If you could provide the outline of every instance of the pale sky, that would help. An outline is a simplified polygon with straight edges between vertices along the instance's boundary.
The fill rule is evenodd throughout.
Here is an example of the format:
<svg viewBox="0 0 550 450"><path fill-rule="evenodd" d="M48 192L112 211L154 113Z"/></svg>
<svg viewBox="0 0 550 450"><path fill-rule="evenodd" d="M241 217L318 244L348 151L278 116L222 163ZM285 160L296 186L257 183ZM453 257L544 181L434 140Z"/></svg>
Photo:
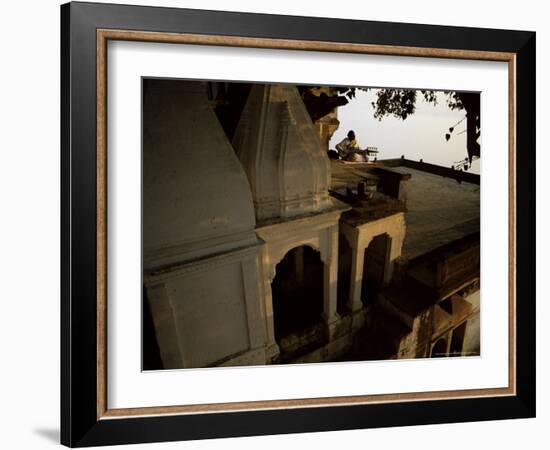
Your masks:
<svg viewBox="0 0 550 450"><path fill-rule="evenodd" d="M334 150L336 144L346 137L347 133L352 128L355 132L356 138L361 148L370 146L379 148L378 159L398 158L402 155L411 160L417 160L421 158L426 162L449 167L455 163L467 157L466 140L466 133L456 135L467 128L465 120L456 127L449 142L445 141L445 135L450 127L454 125L466 115L464 110L451 111L446 104L446 94L438 93L438 104L435 106L424 101L420 94L418 94L415 113L403 120L388 116L379 121L373 117L374 110L370 103L376 99L376 90L372 89L368 92L356 91L356 98L349 101L348 105L338 108L338 118L341 124L331 139L329 147ZM472 167L469 171L480 174L480 159L473 162Z"/></svg>

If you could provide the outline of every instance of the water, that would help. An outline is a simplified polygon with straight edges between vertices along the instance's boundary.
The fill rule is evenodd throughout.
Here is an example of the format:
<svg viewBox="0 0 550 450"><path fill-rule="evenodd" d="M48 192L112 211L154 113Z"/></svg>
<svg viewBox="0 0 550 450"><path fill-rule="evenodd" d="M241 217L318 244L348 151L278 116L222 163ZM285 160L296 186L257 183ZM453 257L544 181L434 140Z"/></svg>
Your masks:
<svg viewBox="0 0 550 450"><path fill-rule="evenodd" d="M376 98L376 90L367 91L356 91L356 98L351 100L348 105L338 108L338 118L340 122L340 126L333 136L330 142L330 148L335 148L335 145L345 138L350 129L354 130L361 149L370 146L379 148L378 159L398 158L403 155L408 159L427 162L448 167L467 157L466 140L466 133L457 134L466 129L466 120L456 127L449 142L445 141L445 135L450 127L465 117L465 110L450 110L446 103L446 95L442 93L437 93L438 101L437 105L426 103L419 94L416 105L416 111L405 120L388 116L379 121L373 117L374 110L371 104ZM469 172L480 174L480 160L475 160Z"/></svg>

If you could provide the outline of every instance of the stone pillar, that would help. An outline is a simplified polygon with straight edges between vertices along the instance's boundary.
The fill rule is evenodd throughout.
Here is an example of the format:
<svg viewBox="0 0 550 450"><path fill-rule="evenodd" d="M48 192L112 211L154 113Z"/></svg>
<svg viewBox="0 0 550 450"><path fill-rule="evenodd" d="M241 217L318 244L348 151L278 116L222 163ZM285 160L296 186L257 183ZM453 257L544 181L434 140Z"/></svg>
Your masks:
<svg viewBox="0 0 550 450"><path fill-rule="evenodd" d="M268 271L264 275L264 284L263 288L264 292L264 306L266 330L266 361L271 362L279 355L280 351L279 347L276 341L274 327L274 321L273 302L271 285L276 273L275 265L270 263L269 257L264 246L262 253L264 264L264 271Z"/></svg>
<svg viewBox="0 0 550 450"><path fill-rule="evenodd" d="M390 283L393 275L393 271L394 261L395 257L392 258L392 248L394 245L395 239L390 235L386 235L387 242L385 247L384 262L384 266L383 285L386 286Z"/></svg>
<svg viewBox="0 0 550 450"><path fill-rule="evenodd" d="M337 289L338 267L338 225L334 225L327 229L327 245L326 247L327 253L324 257L324 304L323 317L328 326L340 318L337 313Z"/></svg>
<svg viewBox="0 0 550 450"><path fill-rule="evenodd" d="M405 235L405 228L403 227L400 231L393 234L389 236L389 240L390 240L388 252L389 254L386 260L386 264L384 276L384 283L389 284L392 278L395 260L402 255L402 249L404 241Z"/></svg>
<svg viewBox="0 0 550 450"><path fill-rule="evenodd" d="M241 273L243 281L246 305L246 310L250 349L258 349L264 347L266 342L266 335L265 326L262 320L262 305L260 305L261 294L263 290L257 274L260 273L259 261L259 257L252 258L242 262L241 267Z"/></svg>
<svg viewBox="0 0 550 450"><path fill-rule="evenodd" d="M357 237L352 247L352 264L350 284L350 297L348 303L349 308L353 313L363 308L363 304L361 298L362 283L364 267L364 257L365 249L371 241L369 240L366 245L362 245Z"/></svg>
<svg viewBox="0 0 550 450"><path fill-rule="evenodd" d="M149 304L154 325L156 338L158 343L160 355L164 369L178 369L184 366L183 353L179 345L179 340L177 334L177 325L175 316L172 305L164 284L155 284L147 288L147 300Z"/></svg>
<svg viewBox="0 0 550 450"><path fill-rule="evenodd" d="M275 338L274 325L273 305L271 287L269 282L266 287L265 303L266 317L267 344L266 347L266 358L269 363L279 355L280 350Z"/></svg>

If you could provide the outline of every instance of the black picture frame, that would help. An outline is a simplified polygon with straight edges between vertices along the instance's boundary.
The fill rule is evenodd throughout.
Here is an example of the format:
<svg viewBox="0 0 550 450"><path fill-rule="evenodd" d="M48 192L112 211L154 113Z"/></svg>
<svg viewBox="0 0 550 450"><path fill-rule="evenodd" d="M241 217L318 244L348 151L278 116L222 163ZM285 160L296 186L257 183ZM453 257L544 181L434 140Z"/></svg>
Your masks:
<svg viewBox="0 0 550 450"><path fill-rule="evenodd" d="M77 2L61 5L61 342L61 443L72 447L306 432L535 417L535 187L535 32L318 18L86 3ZM516 115L515 139L516 157L515 171L516 205L516 362L515 367L516 395L506 396L278 409L133 417L111 419L98 417L97 248L97 162L96 111L97 95L96 62L98 29L127 30L311 41L512 53L516 56L515 93Z"/></svg>

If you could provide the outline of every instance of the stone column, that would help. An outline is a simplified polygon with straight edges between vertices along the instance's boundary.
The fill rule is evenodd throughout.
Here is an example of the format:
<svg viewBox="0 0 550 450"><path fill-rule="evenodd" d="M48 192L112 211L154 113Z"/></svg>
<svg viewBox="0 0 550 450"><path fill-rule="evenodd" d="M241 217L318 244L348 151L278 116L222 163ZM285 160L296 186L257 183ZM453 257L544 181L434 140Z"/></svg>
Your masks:
<svg viewBox="0 0 550 450"><path fill-rule="evenodd" d="M384 283L388 285L391 280L393 275L394 263L396 259L402 255L402 249L405 235L404 229L399 232L394 233L388 237L390 241L388 251L389 255L386 260L386 265L384 273Z"/></svg>
<svg viewBox="0 0 550 450"><path fill-rule="evenodd" d="M280 351L279 347L276 341L274 327L274 321L273 302L271 285L276 273L275 264L272 264L265 248L262 250L263 262L263 270L264 286L263 284L264 298L265 321L266 327L266 359L268 363L270 362L279 355Z"/></svg>
<svg viewBox="0 0 550 450"><path fill-rule="evenodd" d="M271 287L270 283L267 283L266 288L265 302L266 316L267 346L266 344L266 361L270 362L280 354L280 350L275 338L274 327L274 321L273 308Z"/></svg>
<svg viewBox="0 0 550 450"><path fill-rule="evenodd" d="M337 313L337 289L338 267L338 225L334 225L326 229L327 240L326 253L323 258L324 266L324 300L323 317L327 325L330 325L340 318Z"/></svg>
<svg viewBox="0 0 550 450"><path fill-rule="evenodd" d="M246 309L250 349L252 350L264 347L266 342L265 327L262 322L261 312L264 308L258 303L261 298L262 286L262 282L258 281L257 274L260 273L259 266L259 258L254 258L242 262L241 271L243 281L246 305Z"/></svg>
<svg viewBox="0 0 550 450"><path fill-rule="evenodd" d="M160 354L164 369L180 369L185 363L182 350L179 345L176 320L170 299L164 284L160 284L146 285L147 293L147 298L154 324L156 337L158 343Z"/></svg>
<svg viewBox="0 0 550 450"><path fill-rule="evenodd" d="M372 239L369 239L365 242L357 236L353 245L352 246L352 264L350 286L350 297L348 305L352 312L355 312L363 308L363 304L361 298L362 284L364 268L365 249L366 249Z"/></svg>

